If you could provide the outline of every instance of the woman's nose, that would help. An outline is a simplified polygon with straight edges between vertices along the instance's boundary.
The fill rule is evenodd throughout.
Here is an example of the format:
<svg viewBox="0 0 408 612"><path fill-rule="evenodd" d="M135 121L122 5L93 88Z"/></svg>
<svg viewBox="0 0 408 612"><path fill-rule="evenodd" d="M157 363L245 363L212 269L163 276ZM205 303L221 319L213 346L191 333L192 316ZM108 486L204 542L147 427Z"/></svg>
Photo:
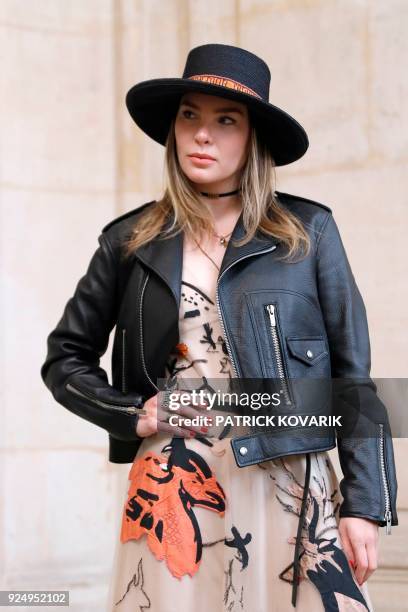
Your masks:
<svg viewBox="0 0 408 612"><path fill-rule="evenodd" d="M197 142L208 142L210 139L210 133L208 129L204 126L201 126L197 131L195 135L195 138Z"/></svg>

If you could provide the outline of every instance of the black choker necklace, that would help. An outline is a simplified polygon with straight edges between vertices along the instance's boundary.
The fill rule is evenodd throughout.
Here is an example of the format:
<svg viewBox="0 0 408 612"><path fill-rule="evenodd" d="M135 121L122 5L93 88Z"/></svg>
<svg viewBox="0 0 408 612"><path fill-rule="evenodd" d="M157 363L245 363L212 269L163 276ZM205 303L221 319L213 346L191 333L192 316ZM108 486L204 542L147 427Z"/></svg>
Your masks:
<svg viewBox="0 0 408 612"><path fill-rule="evenodd" d="M224 193L219 194L215 194L204 192L200 192L201 195L211 198L215 199L216 198L223 197L236 194L240 192L240 188L236 189L236 190Z"/></svg>

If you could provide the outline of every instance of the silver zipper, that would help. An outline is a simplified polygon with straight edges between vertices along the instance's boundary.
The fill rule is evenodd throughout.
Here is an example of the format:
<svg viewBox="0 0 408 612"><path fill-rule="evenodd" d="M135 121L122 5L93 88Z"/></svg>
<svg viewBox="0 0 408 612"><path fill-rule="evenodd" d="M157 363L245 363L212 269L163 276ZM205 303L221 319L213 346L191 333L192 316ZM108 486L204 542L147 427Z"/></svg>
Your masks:
<svg viewBox="0 0 408 612"><path fill-rule="evenodd" d="M286 404L291 406L292 404L284 370L282 354L277 330L276 307L274 304L269 304L265 306L269 316L270 327L272 338L276 362L278 372L278 376L281 381Z"/></svg>
<svg viewBox="0 0 408 612"><path fill-rule="evenodd" d="M153 387L158 391L160 391L158 386L153 382L148 373L145 361L144 351L143 332L142 312L143 308L143 298L146 286L149 279L149 273L147 273L146 279L142 288L140 300L139 316L140 330L141 355L142 366L145 374L147 378Z"/></svg>
<svg viewBox="0 0 408 612"><path fill-rule="evenodd" d="M65 386L68 391L86 399L90 401L96 405L100 407L107 408L116 411L124 412L128 414L145 414L144 408L139 408L135 406L127 406L119 405L111 403L104 402L98 399L87 393L81 391L71 383L67 383Z"/></svg>
<svg viewBox="0 0 408 612"><path fill-rule="evenodd" d="M126 328L122 329L122 393L126 394L127 393L126 382L126 361L125 363L126 357Z"/></svg>
<svg viewBox="0 0 408 612"><path fill-rule="evenodd" d="M386 533L387 535L391 534L391 522L392 516L390 508L390 497L387 478L386 471L384 453L384 425L379 423L380 431L380 447L379 445L380 454L381 472L384 491L385 497L385 508L384 519L386 522Z"/></svg>
<svg viewBox="0 0 408 612"><path fill-rule="evenodd" d="M277 248L277 244L267 249L246 255L235 261L230 264L222 273L217 279L216 290L216 302L220 321L227 349L232 366L236 377L239 378L238 369L233 358L229 340L225 325L222 316L219 299L218 290L219 284L222 277L232 266L241 261L252 256L266 253L272 251Z"/></svg>

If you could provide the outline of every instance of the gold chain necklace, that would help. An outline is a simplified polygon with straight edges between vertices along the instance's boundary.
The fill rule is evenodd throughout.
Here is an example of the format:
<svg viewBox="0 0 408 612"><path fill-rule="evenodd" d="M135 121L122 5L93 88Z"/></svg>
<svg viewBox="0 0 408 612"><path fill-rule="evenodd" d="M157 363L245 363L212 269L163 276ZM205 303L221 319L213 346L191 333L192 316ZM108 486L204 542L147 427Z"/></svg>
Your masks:
<svg viewBox="0 0 408 612"><path fill-rule="evenodd" d="M218 271L220 270L220 268L212 258L205 252L194 237L194 240L196 243L198 247L207 258L214 264Z"/></svg>
<svg viewBox="0 0 408 612"><path fill-rule="evenodd" d="M227 234L225 235L218 235L213 229L212 231L213 235L217 237L219 240L219 244L225 247L226 249L228 244L227 237L230 236L233 232L233 230ZM220 268L207 252L202 248L195 238L194 236L193 238L201 252L214 264L219 272Z"/></svg>
<svg viewBox="0 0 408 612"><path fill-rule="evenodd" d="M200 250L214 265L217 269L219 273L220 269L220 268L209 254L198 244L197 240L193 237L194 241ZM230 233L232 233L231 231Z"/></svg>
<svg viewBox="0 0 408 612"><path fill-rule="evenodd" d="M225 247L226 249L227 245L227 241L226 238L232 234L232 230L230 233L225 235L226 236L221 236L217 234L214 231L213 233L219 240L219 244Z"/></svg>

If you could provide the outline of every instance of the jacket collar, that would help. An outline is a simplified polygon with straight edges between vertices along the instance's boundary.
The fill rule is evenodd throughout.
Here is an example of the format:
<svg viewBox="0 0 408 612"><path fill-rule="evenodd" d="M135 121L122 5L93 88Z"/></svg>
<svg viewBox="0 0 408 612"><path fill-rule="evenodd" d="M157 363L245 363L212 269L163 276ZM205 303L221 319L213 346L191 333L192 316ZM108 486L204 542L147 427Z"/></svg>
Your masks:
<svg viewBox="0 0 408 612"><path fill-rule="evenodd" d="M178 308L180 307L183 254L183 246L184 232L180 230L178 234L164 240L157 237L138 249L135 254L145 265L161 277L171 290L176 300ZM241 239L245 234L245 229L243 223L243 212L241 212L228 243L221 265L218 280L225 270L236 263L237 261L264 251L281 242L276 238L264 235L258 230L250 242L240 247L233 246L231 240ZM163 229L169 228L174 219L174 212L172 212Z"/></svg>

